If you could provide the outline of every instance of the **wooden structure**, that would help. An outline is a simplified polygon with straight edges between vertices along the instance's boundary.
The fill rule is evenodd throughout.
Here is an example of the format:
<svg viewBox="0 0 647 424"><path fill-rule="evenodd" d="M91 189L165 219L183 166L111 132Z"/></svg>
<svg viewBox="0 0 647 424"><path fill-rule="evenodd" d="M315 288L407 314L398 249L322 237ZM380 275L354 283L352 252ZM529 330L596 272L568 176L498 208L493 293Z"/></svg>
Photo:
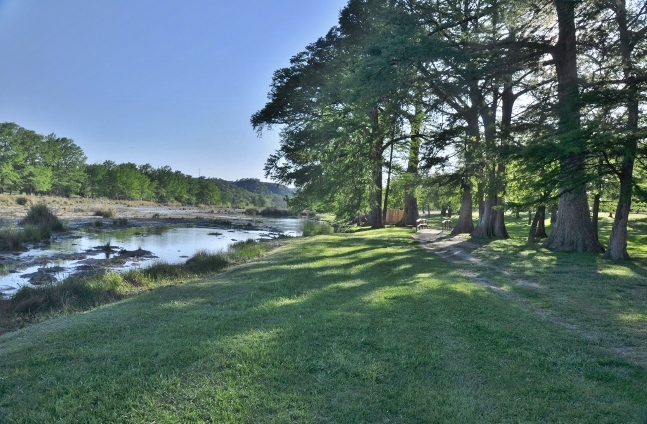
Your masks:
<svg viewBox="0 0 647 424"><path fill-rule="evenodd" d="M404 210L392 209L388 209L387 211L385 224L388 225L394 225L400 222L402 219L404 215Z"/></svg>

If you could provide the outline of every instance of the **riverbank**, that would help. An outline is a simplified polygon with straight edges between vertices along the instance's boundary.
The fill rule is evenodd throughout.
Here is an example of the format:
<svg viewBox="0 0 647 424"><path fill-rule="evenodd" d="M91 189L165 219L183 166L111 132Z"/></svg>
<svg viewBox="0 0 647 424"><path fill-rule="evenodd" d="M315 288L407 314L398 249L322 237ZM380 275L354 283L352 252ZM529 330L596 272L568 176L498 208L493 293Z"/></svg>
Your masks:
<svg viewBox="0 0 647 424"><path fill-rule="evenodd" d="M32 422L253 422L526 422L641 422L646 411L647 375L644 350L631 352L629 347L646 345L640 311L646 300L643 265L610 263L593 256L547 252L516 242L457 244L434 245L434 239L421 244L402 228L292 240L262 258L220 274L158 289L86 313L57 318L0 337L0 421L11 423Z"/></svg>
<svg viewBox="0 0 647 424"><path fill-rule="evenodd" d="M120 218L142 223L153 222L166 219L181 220L191 220L195 219L210 220L233 220L244 224L260 219L255 215L245 215L245 210L233 208L208 206L185 206L177 204L160 204L142 201L116 201L105 199L73 198L46 196L31 196L0 194L0 224L4 225L13 224L24 218L32 205L43 203L58 217L74 226L92 223L100 218L115 219ZM100 216L103 212L108 212L109 216Z"/></svg>
<svg viewBox="0 0 647 424"><path fill-rule="evenodd" d="M149 263L154 259L177 262L179 255L171 255L163 239L153 244L151 234L161 238L163 233L173 232L176 249L186 249L181 258L198 250L197 244L206 249L218 250L225 247L231 237L244 240L253 237L250 232L262 237L272 238L284 233L286 221L263 217L244 210L202 207L186 207L137 202L114 202L81 198L71 199L52 197L33 197L0 195L0 236L3 248L0 254L0 296L9 296L24 282L36 286L51 283L78 272L86 274L130 264L134 262ZM62 224L66 231L58 231L43 239L30 235L35 231L25 232L19 225L34 205L45 205ZM212 233L194 231L194 235L183 236L182 230L191 228L214 229ZM158 250L145 252L141 249L142 244L150 244ZM114 237L127 245L138 244L127 248L114 244ZM292 227L287 234L296 235L299 231ZM190 242L192 246L182 245L181 239ZM232 233L225 243L224 232ZM208 242L204 238L211 238L214 242ZM205 237L216 234L220 237ZM96 243L90 245L90 239Z"/></svg>

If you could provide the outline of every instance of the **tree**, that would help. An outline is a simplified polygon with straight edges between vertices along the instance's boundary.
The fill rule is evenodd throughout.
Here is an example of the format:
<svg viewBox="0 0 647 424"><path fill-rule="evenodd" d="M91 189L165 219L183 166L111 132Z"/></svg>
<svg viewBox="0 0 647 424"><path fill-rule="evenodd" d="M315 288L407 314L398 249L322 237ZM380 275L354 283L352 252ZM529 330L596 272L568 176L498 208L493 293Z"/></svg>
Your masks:
<svg viewBox="0 0 647 424"><path fill-rule="evenodd" d="M2 123L0 126L0 189L2 192L7 191L11 192L21 187L21 176L18 171L18 167L23 158L18 139L18 134L21 129L16 123Z"/></svg>
<svg viewBox="0 0 647 424"><path fill-rule="evenodd" d="M553 0L557 16L559 33L556 44L550 51L554 61L557 79L557 91L558 147L564 152L560 158L561 180L557 220L551 233L542 246L554 250L600 253L604 251L591 224L585 182L585 157L587 146L581 130L580 113L581 103L579 89L577 59L577 47L575 17L575 2L568 0Z"/></svg>
<svg viewBox="0 0 647 424"><path fill-rule="evenodd" d="M51 170L52 181L51 190L54 194L65 196L78 193L86 177L85 168L86 157L81 148L70 139L66 138L59 138L54 134L50 134L44 138L42 148L42 161L43 165Z"/></svg>
<svg viewBox="0 0 647 424"><path fill-rule="evenodd" d="M618 178L620 190L612 229L605 257L617 260L630 259L627 249L627 226L632 202L634 165L638 154L639 141L641 137L639 123L641 90L640 81L645 82L647 72L644 67L644 57L640 68L641 61L637 53L640 47L645 48L647 33L646 17L647 8L631 2L628 7L626 0L605 0L598 2L598 6L609 10L615 28L609 29L599 26L599 33L607 35L608 42L604 45L612 46L616 57L617 69L621 69L614 84L607 81L611 78L606 77L605 94L614 93L621 103L619 114L625 122L613 131L617 135L615 148L605 155L607 164ZM612 155L618 158L613 162L608 159Z"/></svg>

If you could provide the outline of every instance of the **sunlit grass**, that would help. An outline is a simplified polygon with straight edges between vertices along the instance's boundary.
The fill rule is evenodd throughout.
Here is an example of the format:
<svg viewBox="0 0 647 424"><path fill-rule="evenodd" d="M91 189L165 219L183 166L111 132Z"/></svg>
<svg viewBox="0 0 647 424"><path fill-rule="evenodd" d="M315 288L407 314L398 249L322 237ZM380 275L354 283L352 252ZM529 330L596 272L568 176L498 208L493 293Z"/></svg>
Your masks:
<svg viewBox="0 0 647 424"><path fill-rule="evenodd" d="M25 286L19 289L15 295L7 299L0 299L0 333L12 330L26 324L38 321L52 316L88 310L152 288L179 284L202 276L220 272L227 268L261 256L271 249L268 243L260 243L253 240L234 243L225 251L213 252L199 251L184 264L170 264L161 261L142 269L135 269L120 273L108 271L90 276L72 276L59 283L38 287Z"/></svg>
<svg viewBox="0 0 647 424"><path fill-rule="evenodd" d="M504 276L493 282L512 286L512 294L528 300L520 303L462 275L461 265L451 264L420 248L406 229L393 229L293 240L279 251L215 277L150 290L136 297L86 313L55 319L0 337L0 422L151 422L162 423L195 422L401 423L430 422L454 423L639 422L647 410L647 372L633 358L613 351L617 322L638 322L634 291L643 283L625 275L619 292L607 281L587 286L571 279L573 273L544 279L546 296L513 285L513 277ZM537 273L556 271L566 256L547 254L553 261L536 261L516 269ZM606 294L613 302L615 315L587 313L585 318L597 337L577 323L582 309L604 306ZM621 339L645 346L639 332L623 332ZM495 266L502 268L513 261L500 250ZM472 265L472 270L494 279L497 271ZM608 327L595 327L595 320L615 322ZM476 253L485 255L488 244L482 244ZM584 270L595 266L595 261L582 264Z"/></svg>

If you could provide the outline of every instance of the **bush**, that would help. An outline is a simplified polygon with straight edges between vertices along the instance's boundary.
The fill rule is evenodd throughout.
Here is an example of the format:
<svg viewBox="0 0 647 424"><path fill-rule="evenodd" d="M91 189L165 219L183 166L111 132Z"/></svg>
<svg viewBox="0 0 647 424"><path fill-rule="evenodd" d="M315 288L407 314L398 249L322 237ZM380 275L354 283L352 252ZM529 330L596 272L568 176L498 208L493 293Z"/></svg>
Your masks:
<svg viewBox="0 0 647 424"><path fill-rule="evenodd" d="M198 251L195 255L186 261L187 268L193 272L198 273L202 273L215 272L224 269L230 264L224 253L212 253L205 251Z"/></svg>
<svg viewBox="0 0 647 424"><path fill-rule="evenodd" d="M26 240L24 231L19 230L21 229L9 227L0 229L0 250L14 250L20 248Z"/></svg>
<svg viewBox="0 0 647 424"><path fill-rule="evenodd" d="M233 244L229 248L227 252L227 257L234 263L248 260L259 257L266 250L266 246L253 240L248 240L244 241L240 241Z"/></svg>
<svg viewBox="0 0 647 424"><path fill-rule="evenodd" d="M26 217L21 222L22 225L31 225L39 227L44 230L44 233L48 233L54 231L61 231L65 228L62 223L48 208L44 203L38 203L38 204L31 206Z"/></svg>
<svg viewBox="0 0 647 424"><path fill-rule="evenodd" d="M303 220L301 226L302 232L304 237L319 235L324 235L333 233L334 231L333 227L329 224L323 221Z"/></svg>
<svg viewBox="0 0 647 424"><path fill-rule="evenodd" d="M23 206L28 204L29 203L29 199L27 197L23 196L20 196L16 198L16 203L19 205Z"/></svg>
<svg viewBox="0 0 647 424"><path fill-rule="evenodd" d="M265 217L275 217L280 218L293 216L294 215L290 211L286 209L270 208L266 208L261 211L261 215Z"/></svg>
<svg viewBox="0 0 647 424"><path fill-rule="evenodd" d="M100 216L104 218L112 218L116 216L116 211L112 208L106 208L102 209L97 209L94 214L94 216Z"/></svg>

